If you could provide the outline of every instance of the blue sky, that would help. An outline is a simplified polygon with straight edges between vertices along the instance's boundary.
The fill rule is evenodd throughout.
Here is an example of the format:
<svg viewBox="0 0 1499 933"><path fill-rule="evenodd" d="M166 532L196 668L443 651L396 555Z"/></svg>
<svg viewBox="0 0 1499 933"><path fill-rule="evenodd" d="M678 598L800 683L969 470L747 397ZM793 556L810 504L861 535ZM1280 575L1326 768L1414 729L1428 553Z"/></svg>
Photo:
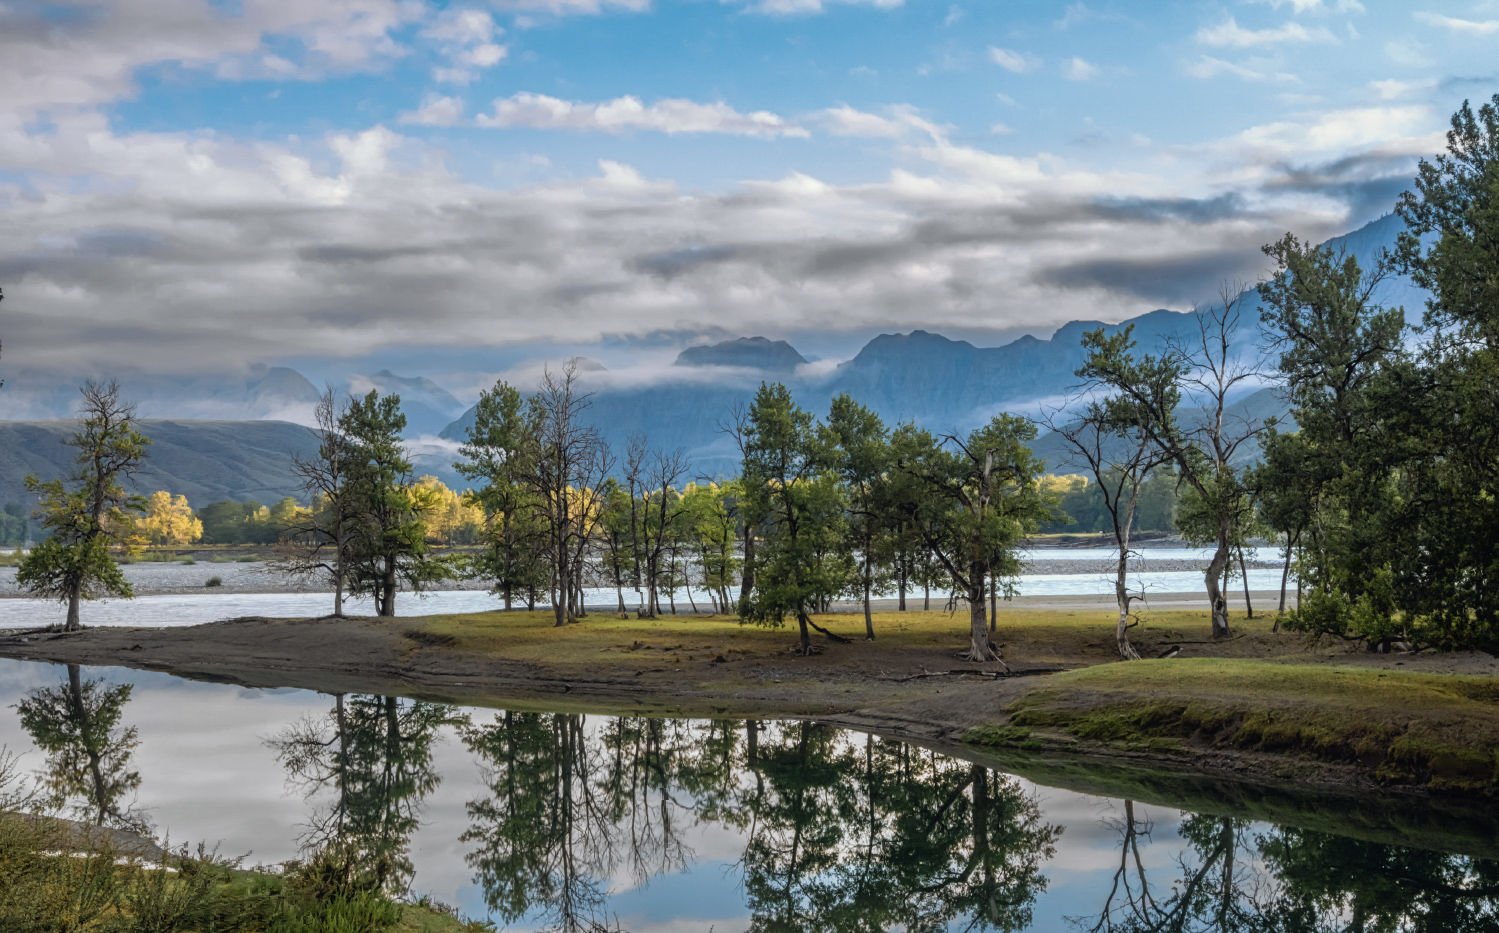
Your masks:
<svg viewBox="0 0 1499 933"><path fill-rule="evenodd" d="M1384 4L1347 0L1175 3L956 3L919 0L495 0L465 4L401 0L86 0L66 5L23 1L0 6L0 277L6 296L6 368L40 371L128 365L161 372L214 371L282 361L330 371L375 360L462 389L521 361L592 348L600 357L671 355L684 344L750 333L789 338L817 356L848 356L873 333L922 327L984 342L1081 318L1111 320L1209 299L1224 278L1255 279L1265 268L1257 247L1289 229L1316 240L1350 230L1389 210L1420 156L1437 153L1451 111L1499 91L1499 2Z"/></svg>

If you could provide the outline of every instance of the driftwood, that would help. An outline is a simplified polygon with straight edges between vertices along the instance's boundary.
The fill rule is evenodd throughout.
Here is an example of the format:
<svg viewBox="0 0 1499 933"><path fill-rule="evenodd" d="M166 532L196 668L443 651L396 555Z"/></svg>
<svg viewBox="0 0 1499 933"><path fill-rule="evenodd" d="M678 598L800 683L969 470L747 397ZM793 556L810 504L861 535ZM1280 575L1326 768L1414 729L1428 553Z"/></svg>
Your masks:
<svg viewBox="0 0 1499 933"><path fill-rule="evenodd" d="M998 680L1002 678L1051 674L1059 671L1051 669L1031 669L1016 671L1007 668L1003 671L987 671L975 669L955 669L933 672L923 670L923 673L901 677L893 677L882 678L889 682L903 682L932 677L974 675Z"/></svg>

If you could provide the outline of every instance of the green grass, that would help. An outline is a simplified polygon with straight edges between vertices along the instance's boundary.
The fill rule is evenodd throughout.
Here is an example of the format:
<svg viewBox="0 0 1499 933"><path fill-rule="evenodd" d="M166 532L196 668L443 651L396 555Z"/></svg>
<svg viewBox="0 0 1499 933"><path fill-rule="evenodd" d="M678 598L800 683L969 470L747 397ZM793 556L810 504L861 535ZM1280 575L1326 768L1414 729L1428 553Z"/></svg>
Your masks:
<svg viewBox="0 0 1499 933"><path fill-rule="evenodd" d="M1097 666L1056 675L1007 707L1008 723L973 730L967 738L974 743L1036 749L1063 741L1079 741L1117 750L1188 756L1207 749L1250 751L1348 764L1371 770L1382 783L1427 785L1435 790L1499 792L1499 683L1487 678L1237 659L1172 659Z"/></svg>

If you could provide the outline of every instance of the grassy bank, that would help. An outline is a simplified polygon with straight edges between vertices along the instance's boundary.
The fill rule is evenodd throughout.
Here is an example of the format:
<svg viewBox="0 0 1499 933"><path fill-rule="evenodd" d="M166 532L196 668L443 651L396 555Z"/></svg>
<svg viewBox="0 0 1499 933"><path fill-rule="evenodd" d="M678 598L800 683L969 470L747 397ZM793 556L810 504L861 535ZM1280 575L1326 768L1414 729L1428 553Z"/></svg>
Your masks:
<svg viewBox="0 0 1499 933"><path fill-rule="evenodd" d="M390 897L367 872L329 850L306 864L291 863L278 873L240 870L205 853L178 852L162 857L159 864L124 855L114 847L115 834L0 812L0 929L41 933L334 933L478 933L495 928L487 923L460 919L453 912L427 902L404 903Z"/></svg>
<svg viewBox="0 0 1499 933"><path fill-rule="evenodd" d="M1006 707L1007 723L972 729L966 739L977 744L1032 749L1067 745L1148 756L1195 757L1214 752L1265 754L1281 761L1280 777L1295 778L1301 761L1326 762L1372 773L1377 782L1392 785L1422 785L1436 791L1493 794L1499 786L1499 682L1489 677L1434 674L1333 665L1292 664L1253 659L1183 658L1097 666L1060 674L1034 686Z"/></svg>

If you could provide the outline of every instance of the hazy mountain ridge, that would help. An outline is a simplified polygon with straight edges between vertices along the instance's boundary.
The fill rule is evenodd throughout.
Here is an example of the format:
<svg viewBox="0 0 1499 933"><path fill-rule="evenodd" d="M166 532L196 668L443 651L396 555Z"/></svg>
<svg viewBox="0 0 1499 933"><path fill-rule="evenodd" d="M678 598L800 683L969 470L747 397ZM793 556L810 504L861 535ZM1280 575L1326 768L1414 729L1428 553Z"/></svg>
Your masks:
<svg viewBox="0 0 1499 933"><path fill-rule="evenodd" d="M305 501L305 493L291 470L291 455L315 456L318 440L313 431L298 424L269 420L239 421L175 419L142 419L139 429L152 440L144 468L128 485L134 491L145 495L160 489L186 496L194 508L225 499L240 501L252 499L267 505L289 495ZM68 418L33 421L0 421L0 503L34 501L21 484L30 472L45 480L63 476L72 468L73 449L62 442L77 430L77 422Z"/></svg>

